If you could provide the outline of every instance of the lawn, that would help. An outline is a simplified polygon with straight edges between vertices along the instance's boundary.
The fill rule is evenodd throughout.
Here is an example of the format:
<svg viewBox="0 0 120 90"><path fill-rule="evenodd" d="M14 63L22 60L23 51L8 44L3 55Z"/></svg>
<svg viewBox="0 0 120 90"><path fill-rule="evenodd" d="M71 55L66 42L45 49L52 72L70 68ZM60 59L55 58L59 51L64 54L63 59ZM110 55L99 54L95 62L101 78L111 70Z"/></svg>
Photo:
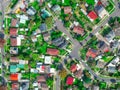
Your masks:
<svg viewBox="0 0 120 90"><path fill-rule="evenodd" d="M101 82L99 86L100 86L100 89L105 89L107 86L105 82Z"/></svg>
<svg viewBox="0 0 120 90"><path fill-rule="evenodd" d="M95 4L95 0L86 0L86 3L90 5L94 5Z"/></svg>
<svg viewBox="0 0 120 90"><path fill-rule="evenodd" d="M106 56L108 57L104 56L101 58L106 62L111 62L109 61L113 60L114 56Z"/></svg>
<svg viewBox="0 0 120 90"><path fill-rule="evenodd" d="M111 1L107 1L109 2L109 4L105 9L110 13L111 10L114 9L113 3Z"/></svg>

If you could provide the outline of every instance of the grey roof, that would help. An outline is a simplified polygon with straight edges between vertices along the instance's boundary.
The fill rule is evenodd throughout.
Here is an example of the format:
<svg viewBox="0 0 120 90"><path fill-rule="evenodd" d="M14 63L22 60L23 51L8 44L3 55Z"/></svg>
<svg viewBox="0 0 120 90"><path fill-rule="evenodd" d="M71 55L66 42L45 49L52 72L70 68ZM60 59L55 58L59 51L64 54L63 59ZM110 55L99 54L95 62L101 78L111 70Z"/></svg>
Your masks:
<svg viewBox="0 0 120 90"><path fill-rule="evenodd" d="M45 32L47 29L47 27L45 23L42 23L40 26L40 28L41 32Z"/></svg>

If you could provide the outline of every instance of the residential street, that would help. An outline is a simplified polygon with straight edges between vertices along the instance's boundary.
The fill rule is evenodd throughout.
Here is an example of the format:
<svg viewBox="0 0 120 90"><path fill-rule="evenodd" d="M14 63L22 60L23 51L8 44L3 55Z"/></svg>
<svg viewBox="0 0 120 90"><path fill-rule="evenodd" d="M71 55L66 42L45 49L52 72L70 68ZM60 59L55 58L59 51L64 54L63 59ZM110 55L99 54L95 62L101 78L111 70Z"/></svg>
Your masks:
<svg viewBox="0 0 120 90"><path fill-rule="evenodd" d="M110 77L108 78L101 77L96 74L96 73L92 71L90 67L81 59L79 54L78 54L81 47L82 49L82 47L79 43L79 42L72 38L72 37L65 27L64 27L62 22L60 20L56 20L56 22L55 23L58 29L67 35L72 42L74 47L73 48L72 52L70 54L72 57L80 61L84 66L87 70L89 70L90 73L97 79L101 81L110 82L111 82L111 79L113 79L117 81L115 82L120 82L120 79L111 78ZM108 21L110 17L119 16L120 14L120 9L118 8L118 4L116 1L116 10L106 19L105 20L105 21L98 26L95 30L93 30L92 34L94 34L94 35L101 30L101 26L104 26ZM88 42L86 41L89 41L90 39L90 38L88 35L87 39L82 41L83 45Z"/></svg>

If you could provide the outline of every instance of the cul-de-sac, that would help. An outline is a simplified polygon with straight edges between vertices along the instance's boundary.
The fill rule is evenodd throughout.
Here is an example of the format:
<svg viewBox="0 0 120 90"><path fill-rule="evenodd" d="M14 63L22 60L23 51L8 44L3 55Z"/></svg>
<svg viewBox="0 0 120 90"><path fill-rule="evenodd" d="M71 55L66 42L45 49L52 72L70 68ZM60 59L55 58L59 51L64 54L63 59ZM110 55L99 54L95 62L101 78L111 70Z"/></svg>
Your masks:
<svg viewBox="0 0 120 90"><path fill-rule="evenodd" d="M0 90L120 90L120 0L0 0Z"/></svg>

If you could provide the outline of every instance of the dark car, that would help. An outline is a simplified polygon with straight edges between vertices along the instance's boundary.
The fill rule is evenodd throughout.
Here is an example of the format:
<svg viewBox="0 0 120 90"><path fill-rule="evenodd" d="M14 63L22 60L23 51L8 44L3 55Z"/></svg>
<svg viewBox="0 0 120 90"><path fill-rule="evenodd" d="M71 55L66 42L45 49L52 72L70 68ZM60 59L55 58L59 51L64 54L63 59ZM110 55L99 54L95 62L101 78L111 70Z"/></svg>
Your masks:
<svg viewBox="0 0 120 90"><path fill-rule="evenodd" d="M91 33L88 35L91 37L95 36Z"/></svg>
<svg viewBox="0 0 120 90"><path fill-rule="evenodd" d="M118 2L118 7L120 10L120 2Z"/></svg>
<svg viewBox="0 0 120 90"><path fill-rule="evenodd" d="M113 83L116 83L116 80L114 79L109 80Z"/></svg>
<svg viewBox="0 0 120 90"><path fill-rule="evenodd" d="M78 43L82 46L84 45L80 42Z"/></svg>

